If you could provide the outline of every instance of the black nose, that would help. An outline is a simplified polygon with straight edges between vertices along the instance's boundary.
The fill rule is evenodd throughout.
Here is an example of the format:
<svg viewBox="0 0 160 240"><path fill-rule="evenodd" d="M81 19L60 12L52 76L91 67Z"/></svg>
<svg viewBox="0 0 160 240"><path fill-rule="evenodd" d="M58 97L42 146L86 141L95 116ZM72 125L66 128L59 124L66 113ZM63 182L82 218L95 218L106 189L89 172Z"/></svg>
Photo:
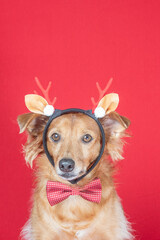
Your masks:
<svg viewBox="0 0 160 240"><path fill-rule="evenodd" d="M64 172L70 172L74 169L75 163L72 159L71 159L64 158L60 160L59 165L60 170Z"/></svg>

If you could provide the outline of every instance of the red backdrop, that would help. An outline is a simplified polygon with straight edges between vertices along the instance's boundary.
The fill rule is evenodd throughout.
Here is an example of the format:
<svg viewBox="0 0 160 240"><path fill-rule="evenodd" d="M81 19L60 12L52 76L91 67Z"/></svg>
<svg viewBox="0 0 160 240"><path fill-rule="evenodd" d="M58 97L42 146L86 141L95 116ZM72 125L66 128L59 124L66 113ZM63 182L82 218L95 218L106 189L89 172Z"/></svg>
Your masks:
<svg viewBox="0 0 160 240"><path fill-rule="evenodd" d="M158 134L160 117L158 110L159 104L159 85L160 71L159 65L160 59L159 50L160 34L159 30L160 22L160 1L99 0L56 0L40 1L1 0L0 13L0 59L1 115L0 119L1 133L0 141L1 155L1 168L0 179L2 184L0 190L0 240L17 239L21 228L29 216L30 199L32 184L32 171L25 166L21 145L25 140L25 136L19 135L19 129L16 122L17 115L28 111L24 104L24 95L30 93L34 90L39 91L33 77L37 76L46 88L49 81L53 82L50 93L51 97L57 96L58 100L55 106L58 108L79 107L86 109L91 108L90 96L99 97L95 84L97 80L103 88L111 76L114 80L109 92L117 92L120 96L120 104L117 111L131 120L130 132L133 134L125 148L124 159L120 164L120 169L117 179L118 185L117 189L123 203L124 208L135 230L137 240L160 240L160 232L159 219L160 215L159 162L159 138Z"/></svg>

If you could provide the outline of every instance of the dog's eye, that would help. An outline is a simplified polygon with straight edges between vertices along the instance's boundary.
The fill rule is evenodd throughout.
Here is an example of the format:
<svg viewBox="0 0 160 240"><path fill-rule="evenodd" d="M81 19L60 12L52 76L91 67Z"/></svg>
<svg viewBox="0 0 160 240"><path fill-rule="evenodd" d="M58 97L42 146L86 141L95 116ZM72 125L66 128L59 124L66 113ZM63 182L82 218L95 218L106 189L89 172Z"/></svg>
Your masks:
<svg viewBox="0 0 160 240"><path fill-rule="evenodd" d="M93 138L92 137L90 134L87 134L83 136L82 139L83 142L87 143L91 141L92 141Z"/></svg>
<svg viewBox="0 0 160 240"><path fill-rule="evenodd" d="M60 139L61 138L59 134L57 133L53 133L51 137L51 138L54 142L58 142Z"/></svg>

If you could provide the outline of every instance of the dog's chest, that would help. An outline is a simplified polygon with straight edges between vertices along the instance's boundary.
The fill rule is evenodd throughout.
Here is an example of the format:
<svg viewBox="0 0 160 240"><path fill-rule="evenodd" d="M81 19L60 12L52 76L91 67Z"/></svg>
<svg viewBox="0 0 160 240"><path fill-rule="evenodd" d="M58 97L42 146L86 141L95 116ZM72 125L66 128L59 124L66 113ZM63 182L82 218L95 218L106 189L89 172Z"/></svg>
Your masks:
<svg viewBox="0 0 160 240"><path fill-rule="evenodd" d="M63 202L63 203L56 206L55 206L53 214L60 223L61 221L62 226L64 223L65 225L71 223L71 225L75 225L80 224L80 225L84 223L84 225L88 225L88 221L89 222L95 217L97 206L97 205L98 204L87 201L79 196L70 196L70 197Z"/></svg>
<svg viewBox="0 0 160 240"><path fill-rule="evenodd" d="M57 209L56 210L53 214L54 214L54 218L60 227L62 229L70 233L72 232L75 240L79 240L84 239L84 236L87 236L88 230L89 232L89 227L91 223L95 217L95 209L97 205L98 204L92 203L91 203L83 199L79 196L70 196L69 198L64 201L62 205L57 205Z"/></svg>

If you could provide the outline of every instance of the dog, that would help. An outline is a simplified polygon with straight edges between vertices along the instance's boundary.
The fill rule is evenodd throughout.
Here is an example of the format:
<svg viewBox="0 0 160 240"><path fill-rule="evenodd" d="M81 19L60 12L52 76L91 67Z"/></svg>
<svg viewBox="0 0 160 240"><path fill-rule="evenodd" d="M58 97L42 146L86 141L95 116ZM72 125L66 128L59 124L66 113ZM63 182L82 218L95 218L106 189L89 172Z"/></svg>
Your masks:
<svg viewBox="0 0 160 240"><path fill-rule="evenodd" d="M43 146L43 135L45 127L50 117L42 113L47 103L42 97L33 94L26 97L26 105L31 112L18 116L18 122L20 129L20 133L26 131L28 136L24 149L26 163L32 167L34 161L35 167L35 187L33 195L33 204L30 217L28 221L23 228L21 235L21 239L26 240L94 240L129 240L133 239L131 227L124 214L120 199L117 194L115 187L113 178L115 167L114 162L122 158L123 146L124 142L122 138L129 135L126 131L130 124L130 120L127 118L118 114L115 110L118 104L114 94L105 96L99 103L99 107L105 109L105 114L99 120L105 135L105 143L103 155L95 167L87 175L86 173L94 163L101 149L102 143L102 137L100 129L96 121L91 117L86 114L79 112L69 112L54 119L49 125L46 140L49 153L54 160L54 168L48 159ZM73 194L52 207L47 199L46 186L49 181L57 182L63 184L69 188L78 189L83 187L97 179L101 182L101 198L99 203L88 201L78 194ZM82 178L76 184L72 184L72 181L82 176Z"/></svg>

